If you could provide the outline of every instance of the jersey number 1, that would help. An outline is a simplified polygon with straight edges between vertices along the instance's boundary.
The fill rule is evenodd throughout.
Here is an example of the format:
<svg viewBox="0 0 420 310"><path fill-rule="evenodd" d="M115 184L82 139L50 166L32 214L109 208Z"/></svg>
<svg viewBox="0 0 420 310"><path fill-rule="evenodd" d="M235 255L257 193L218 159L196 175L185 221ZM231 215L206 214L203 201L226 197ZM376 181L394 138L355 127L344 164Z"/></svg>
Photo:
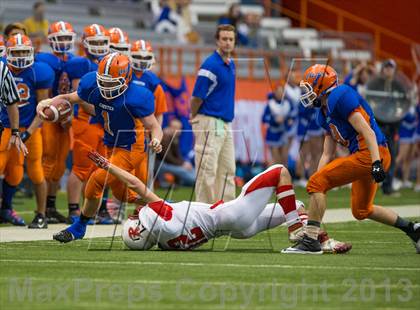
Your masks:
<svg viewBox="0 0 420 310"><path fill-rule="evenodd" d="M102 111L102 116L104 120L104 130L109 134L112 136L114 136L114 134L110 127L110 121L108 112L104 111Z"/></svg>

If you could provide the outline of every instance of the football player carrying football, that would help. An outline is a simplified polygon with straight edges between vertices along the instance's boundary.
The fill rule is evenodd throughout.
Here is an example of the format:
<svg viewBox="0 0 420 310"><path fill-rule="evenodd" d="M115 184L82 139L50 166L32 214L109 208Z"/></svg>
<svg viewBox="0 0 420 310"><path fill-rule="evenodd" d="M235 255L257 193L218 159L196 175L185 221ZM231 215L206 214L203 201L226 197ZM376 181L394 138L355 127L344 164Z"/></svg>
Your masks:
<svg viewBox="0 0 420 310"><path fill-rule="evenodd" d="M132 83L131 79L132 73L130 62L127 56L117 53L110 53L100 61L97 72L90 72L81 78L77 92L56 96L74 103L78 103L88 114L99 116L105 131L104 142L110 161L128 171L132 171L139 163L141 149L136 143L136 130L140 122L150 131L152 139L150 145L156 153L161 151L160 141L162 137L162 130L153 114L154 108L154 98L152 93L144 87L140 87ZM87 224L90 219L94 217L99 206L100 199L103 193L104 186L109 185L115 197L121 201L133 201L137 198L135 193L129 194L126 186L116 178L108 175L106 171L98 169L88 179L85 190L85 199L80 218L69 227L56 235L57 240L70 241L75 238L81 238L81 227ZM37 113L44 117L43 109L51 104L51 100L44 100L37 108Z"/></svg>
<svg viewBox="0 0 420 310"><path fill-rule="evenodd" d="M351 206L353 216L358 220L369 219L398 228L407 234L414 243L417 253L420 253L420 223L414 223L401 218L393 210L372 204L379 183L385 180L385 171L389 169L390 163L390 154L385 137L377 125L373 112L368 103L355 91L350 86L343 84L338 86L338 79L336 71L331 66L318 64L310 67L305 71L303 79L300 84L302 89L301 102L305 108L317 108L317 121L328 133L324 140L323 152L319 162L317 172L312 175L307 185L307 191L310 195L310 202L308 212L308 223L304 231L304 236L297 245L283 250L284 253L310 254L322 254L322 248L317 238L324 212L326 208L326 192L332 188L352 183ZM350 156L334 159L336 142L348 148Z"/></svg>
<svg viewBox="0 0 420 310"><path fill-rule="evenodd" d="M7 42L6 55L7 64L15 80L20 95L19 110L19 123L21 134L21 138L28 148L28 154L25 159L28 176L34 185L37 205L36 216L28 228L46 228L45 209L47 189L42 164L42 139L40 125L42 121L36 114L36 107L38 102L49 97L50 92L55 75L49 66L41 62L34 62L34 50L31 40L25 35L18 34L9 38ZM23 177L24 155L13 148L8 150L6 143L9 139L3 139L0 149L0 174L6 174L3 182L1 218L15 225L25 225L24 221L12 210L12 200L17 188ZM4 134L9 137L11 133L9 119L7 113L0 113L0 118L6 128Z"/></svg>

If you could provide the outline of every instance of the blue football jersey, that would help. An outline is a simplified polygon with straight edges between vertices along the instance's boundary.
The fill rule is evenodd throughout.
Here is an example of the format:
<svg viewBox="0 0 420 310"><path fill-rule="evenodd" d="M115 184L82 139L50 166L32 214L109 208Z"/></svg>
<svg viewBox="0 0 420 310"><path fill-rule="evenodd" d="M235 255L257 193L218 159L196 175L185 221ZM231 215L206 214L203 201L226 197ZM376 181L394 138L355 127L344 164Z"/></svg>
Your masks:
<svg viewBox="0 0 420 310"><path fill-rule="evenodd" d="M360 112L369 124L375 134L378 145L386 145L386 139L376 122L373 112L369 105L354 89L347 85L343 84L331 90L327 100L327 107L318 109L317 119L319 124L320 125L329 132L335 141L341 144L349 149L350 153L351 153L368 148L363 137L355 130L349 122L348 119L352 113L356 111Z"/></svg>
<svg viewBox="0 0 420 310"><path fill-rule="evenodd" d="M151 115L154 111L154 96L147 88L136 85L132 82L130 82L128 89L121 95L113 99L108 100L102 97L96 82L96 72L91 72L83 76L79 84L78 95L81 99L95 106L95 112L104 128L105 132L104 140L104 144L110 147L120 147L130 150L132 144L136 142L136 132L134 131L136 127L136 119L145 117Z"/></svg>
<svg viewBox="0 0 420 310"><path fill-rule="evenodd" d="M153 93L154 93L157 87L161 82L161 81L156 74L151 71L143 71L140 77L136 76L135 72L133 70L132 79L134 84L146 87L148 89Z"/></svg>
<svg viewBox="0 0 420 310"><path fill-rule="evenodd" d="M15 74L11 69L16 84L19 91L20 101L18 104L19 110L19 126L27 128L32 122L36 114L36 107L38 103L36 95L36 90L43 89L47 89L52 87L54 77L54 73L50 67L44 63L40 62L34 62L33 65ZM7 113L2 113L0 118L6 128L10 128L10 122Z"/></svg>
<svg viewBox="0 0 420 310"><path fill-rule="evenodd" d="M71 53L66 53L64 60L51 53L45 53L41 52L41 53L36 54L35 59L36 61L43 62L49 65L54 72L55 75L53 85L52 91L52 95L54 96L71 92L71 81L65 69L65 63L75 56Z"/></svg>

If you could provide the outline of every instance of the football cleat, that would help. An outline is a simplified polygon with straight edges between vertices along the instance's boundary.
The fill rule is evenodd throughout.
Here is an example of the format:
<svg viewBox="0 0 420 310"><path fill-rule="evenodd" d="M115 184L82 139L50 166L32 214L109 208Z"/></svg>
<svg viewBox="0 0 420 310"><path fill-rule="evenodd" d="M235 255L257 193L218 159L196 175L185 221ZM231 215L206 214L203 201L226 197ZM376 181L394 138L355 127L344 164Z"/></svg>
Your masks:
<svg viewBox="0 0 420 310"><path fill-rule="evenodd" d="M75 239L72 234L68 231L67 230L63 230L53 235L53 239L62 243L67 243Z"/></svg>
<svg viewBox="0 0 420 310"><path fill-rule="evenodd" d="M281 253L288 254L304 254L319 255L323 253L320 242L317 240L313 239L309 237L305 234L301 240L293 246L285 249L281 250Z"/></svg>
<svg viewBox="0 0 420 310"><path fill-rule="evenodd" d="M48 225L45 216L39 213L37 213L32 221L28 226L29 229L44 229L48 228Z"/></svg>
<svg viewBox="0 0 420 310"><path fill-rule="evenodd" d="M63 243L67 243L74 240L81 239L83 238L86 232L86 224L81 222L79 217L72 225L61 231L53 235L53 239Z"/></svg>
<svg viewBox="0 0 420 310"><path fill-rule="evenodd" d="M413 225L412 227L413 231L411 232L406 233L407 235L412 241L416 249L417 254L420 254L420 223L409 223Z"/></svg>
<svg viewBox="0 0 420 310"><path fill-rule="evenodd" d="M46 218L48 223L52 224L63 223L67 223L67 218L56 210L56 208L47 208L46 211Z"/></svg>
<svg viewBox="0 0 420 310"><path fill-rule="evenodd" d="M9 223L16 226L24 226L26 225L24 220L13 210L9 209L1 209L0 212L0 222Z"/></svg>
<svg viewBox="0 0 420 310"><path fill-rule="evenodd" d="M321 248L324 254L343 254L349 252L352 248L352 244L350 243L343 242L337 241L331 238L329 238L328 234L324 231L320 231L319 235L318 236L318 240L321 244Z"/></svg>

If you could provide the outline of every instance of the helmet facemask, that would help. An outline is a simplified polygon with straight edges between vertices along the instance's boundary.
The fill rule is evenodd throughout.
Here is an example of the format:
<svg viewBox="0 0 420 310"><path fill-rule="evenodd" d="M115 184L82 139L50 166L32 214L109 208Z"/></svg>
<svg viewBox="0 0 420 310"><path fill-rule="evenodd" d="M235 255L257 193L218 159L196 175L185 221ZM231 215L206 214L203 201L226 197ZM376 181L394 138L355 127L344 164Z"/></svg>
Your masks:
<svg viewBox="0 0 420 310"><path fill-rule="evenodd" d="M127 56L130 56L130 44L128 43L110 43L110 52L117 52L123 54Z"/></svg>
<svg viewBox="0 0 420 310"><path fill-rule="evenodd" d="M128 87L126 80L124 77L113 77L109 75L101 74L97 73L96 75L97 79L97 85L99 89L102 96L106 99L112 99L117 97L124 93Z"/></svg>
<svg viewBox="0 0 420 310"><path fill-rule="evenodd" d="M23 69L29 67L33 64L34 60L34 50L32 46L17 46L15 47L9 47L6 49L6 53L7 63L11 66L18 69Z"/></svg>
<svg viewBox="0 0 420 310"><path fill-rule="evenodd" d="M152 66L154 63L154 57L153 53L149 52L131 52L131 57L130 57L132 65L132 67L136 70L141 71L145 71L150 70Z"/></svg>
<svg viewBox="0 0 420 310"><path fill-rule="evenodd" d="M83 40L83 44L86 49L88 53L94 56L103 56L107 55L110 51L110 40L108 36L101 35L98 35L94 36L87 37Z"/></svg>
<svg viewBox="0 0 420 310"><path fill-rule="evenodd" d="M59 32L53 33L47 36L50 43L50 45L53 51L59 53L64 53L73 50L76 36L76 34L72 32L66 32L63 31Z"/></svg>
<svg viewBox="0 0 420 310"><path fill-rule="evenodd" d="M313 91L313 87L307 82L301 81L300 84L301 93L300 100L301 104L306 108L311 108L316 106L317 100L317 94Z"/></svg>

